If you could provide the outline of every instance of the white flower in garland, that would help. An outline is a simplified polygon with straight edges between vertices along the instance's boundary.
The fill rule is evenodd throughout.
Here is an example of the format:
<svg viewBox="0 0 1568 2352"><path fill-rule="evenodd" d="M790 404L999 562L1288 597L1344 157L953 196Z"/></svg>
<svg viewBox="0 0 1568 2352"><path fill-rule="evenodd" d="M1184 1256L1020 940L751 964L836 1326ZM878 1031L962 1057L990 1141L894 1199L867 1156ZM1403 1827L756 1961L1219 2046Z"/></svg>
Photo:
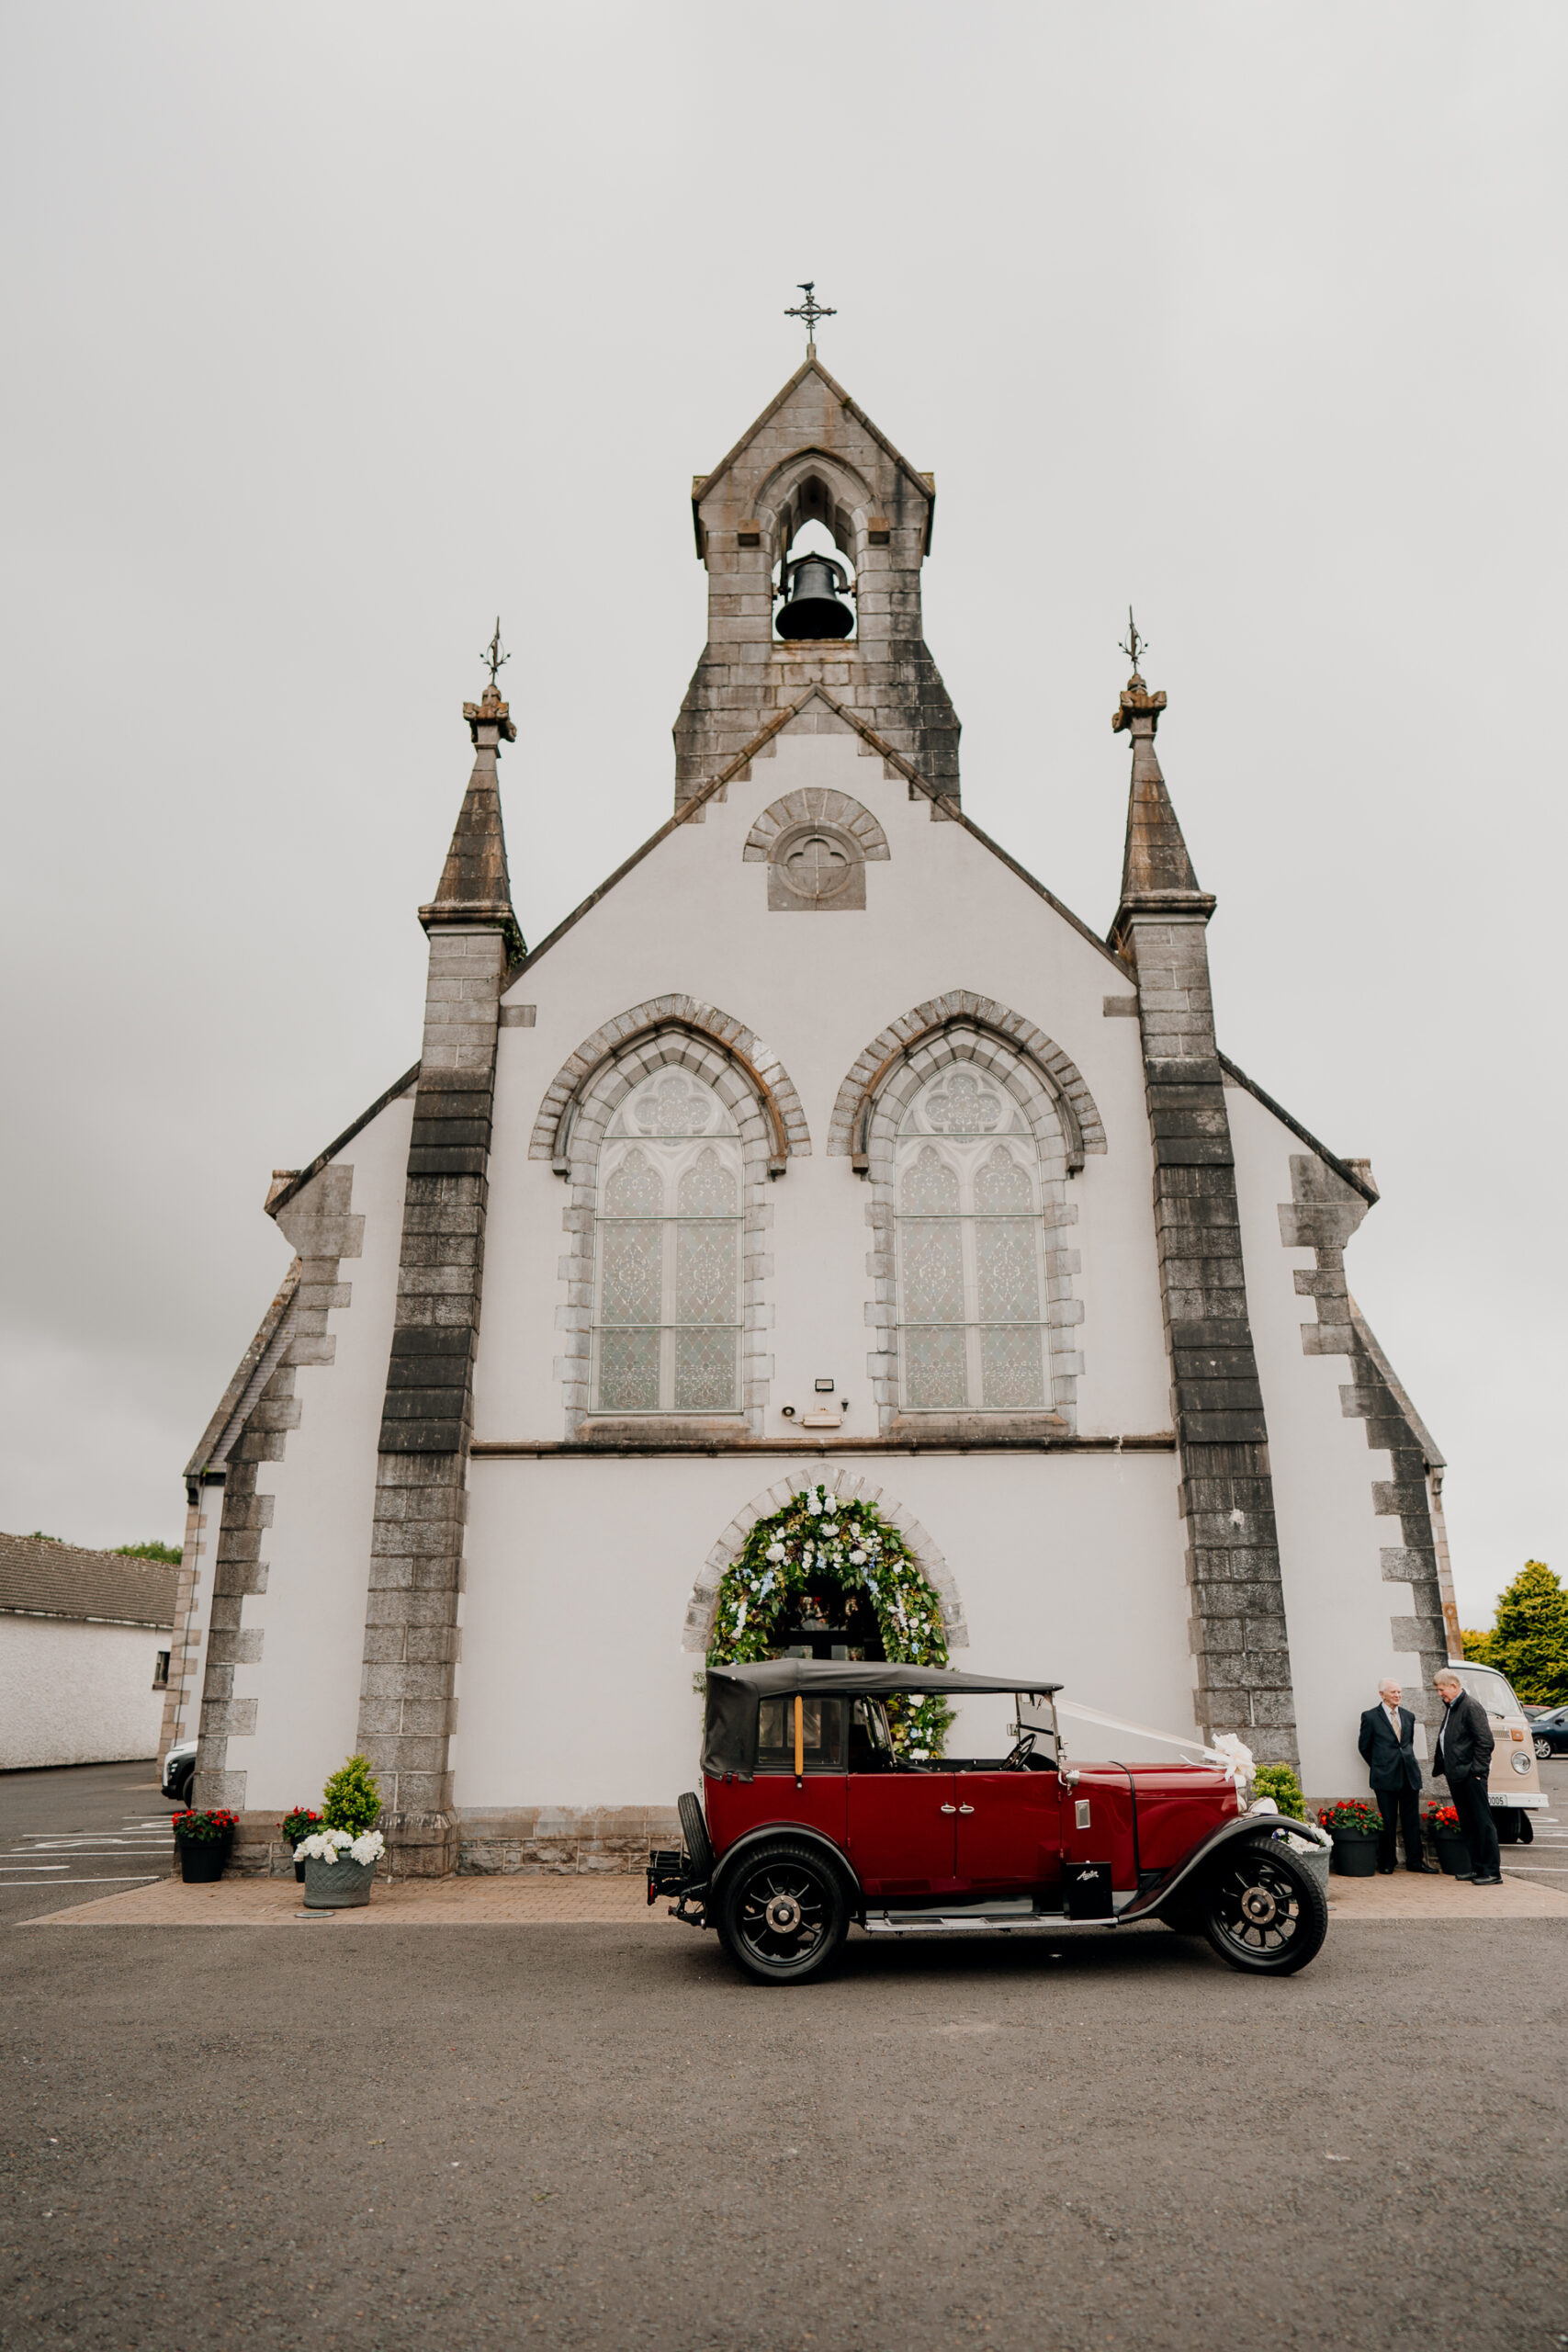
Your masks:
<svg viewBox="0 0 1568 2352"><path fill-rule="evenodd" d="M865 1565L867 1558L866 1551L863 1548L858 1547L851 1551L850 1557L851 1563L858 1567Z"/></svg>
<svg viewBox="0 0 1568 2352"><path fill-rule="evenodd" d="M781 1542L776 1541L767 1548L766 1557L770 1563L780 1563L786 1559L787 1555L786 1546Z"/></svg>

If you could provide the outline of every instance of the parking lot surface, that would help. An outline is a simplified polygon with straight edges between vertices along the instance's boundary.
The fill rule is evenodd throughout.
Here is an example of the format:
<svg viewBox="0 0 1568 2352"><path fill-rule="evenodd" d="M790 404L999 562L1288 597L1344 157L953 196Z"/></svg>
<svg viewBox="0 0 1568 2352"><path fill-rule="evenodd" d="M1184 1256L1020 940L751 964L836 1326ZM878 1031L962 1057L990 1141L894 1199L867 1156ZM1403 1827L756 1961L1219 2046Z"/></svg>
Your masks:
<svg viewBox="0 0 1568 2352"><path fill-rule="evenodd" d="M764 1990L733 1977L709 1938L661 1923L446 1928L0 1929L6 2096L0 2240L0 2343L8 2347L412 2346L646 2346L689 2352L791 2352L803 2346L931 2352L970 2344L1014 2347L1304 2346L1557 2347L1568 2335L1563 2258L1568 1922L1338 1922L1315 1964L1282 1984L1240 1978L1198 1945L1157 1935L1117 1944L854 1942L837 1978L795 1991Z"/></svg>

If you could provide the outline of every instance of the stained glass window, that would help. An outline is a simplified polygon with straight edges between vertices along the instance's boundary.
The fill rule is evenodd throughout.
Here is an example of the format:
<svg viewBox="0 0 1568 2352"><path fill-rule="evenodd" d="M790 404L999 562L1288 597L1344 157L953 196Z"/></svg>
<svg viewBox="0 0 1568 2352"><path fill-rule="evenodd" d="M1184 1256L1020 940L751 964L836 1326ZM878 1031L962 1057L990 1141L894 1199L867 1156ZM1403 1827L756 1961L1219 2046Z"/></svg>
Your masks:
<svg viewBox="0 0 1568 2352"><path fill-rule="evenodd" d="M713 1091L685 1071L665 1069L632 1093L613 1118L601 1152L596 1226L595 1401L598 1411L619 1413L736 1412L739 1408L742 1166L740 1142L734 1117Z"/></svg>
<svg viewBox="0 0 1568 2352"><path fill-rule="evenodd" d="M1049 1404L1043 1335L1043 1239L1034 1137L1007 1091L987 1073L961 1064L928 1084L906 1112L896 1149L896 1204L902 1398L906 1411L1043 1411Z"/></svg>

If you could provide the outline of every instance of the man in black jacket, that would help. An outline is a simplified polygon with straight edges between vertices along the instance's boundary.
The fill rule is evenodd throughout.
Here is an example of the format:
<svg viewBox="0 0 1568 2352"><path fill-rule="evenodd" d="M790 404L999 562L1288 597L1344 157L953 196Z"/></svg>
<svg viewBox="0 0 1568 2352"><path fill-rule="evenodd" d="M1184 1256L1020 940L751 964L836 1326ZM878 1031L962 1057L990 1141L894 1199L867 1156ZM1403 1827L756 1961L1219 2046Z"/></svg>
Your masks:
<svg viewBox="0 0 1568 2352"><path fill-rule="evenodd" d="M1442 1669L1434 1677L1434 1686L1447 1711L1435 1746L1434 1776L1446 1778L1471 1857L1472 1870L1454 1875L1480 1886L1501 1885L1499 1843L1489 1804L1487 1781L1495 1742L1486 1713L1452 1669Z"/></svg>
<svg viewBox="0 0 1568 2352"><path fill-rule="evenodd" d="M1396 1823L1402 1831L1407 1870L1421 1871L1431 1870L1423 1858L1418 1797L1423 1777L1414 1749L1415 1714L1401 1705L1402 1690L1399 1683L1388 1679L1380 1684L1380 1704L1362 1713L1359 1740L1359 1753L1369 1768L1369 1782L1379 1803L1382 1824L1378 1854L1379 1872L1392 1873L1395 1866Z"/></svg>

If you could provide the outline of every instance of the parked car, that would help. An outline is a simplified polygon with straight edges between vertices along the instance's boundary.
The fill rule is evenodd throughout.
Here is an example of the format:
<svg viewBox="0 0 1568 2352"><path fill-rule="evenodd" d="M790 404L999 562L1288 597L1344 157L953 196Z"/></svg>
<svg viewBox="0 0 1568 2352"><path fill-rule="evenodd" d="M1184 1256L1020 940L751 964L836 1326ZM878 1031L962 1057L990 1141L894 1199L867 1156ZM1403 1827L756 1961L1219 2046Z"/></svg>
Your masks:
<svg viewBox="0 0 1568 2352"><path fill-rule="evenodd" d="M196 1764L197 1742L192 1739L173 1745L165 1756L161 1775L161 1786L164 1795L185 1806L189 1805Z"/></svg>
<svg viewBox="0 0 1568 2352"><path fill-rule="evenodd" d="M1535 1756L1542 1760L1554 1756L1568 1755L1568 1706L1549 1709L1544 1708L1532 1711L1529 1728Z"/></svg>
<svg viewBox="0 0 1568 2352"><path fill-rule="evenodd" d="M1496 1668L1463 1663L1455 1668L1469 1692L1485 1707L1495 1743L1487 1789L1495 1828L1502 1843L1533 1842L1532 1812L1543 1810L1547 1801L1534 1759L1541 1751L1532 1724L1505 1676Z"/></svg>
<svg viewBox="0 0 1568 2352"><path fill-rule="evenodd" d="M1154 1919L1182 1934L1201 1934L1236 1969L1288 1974L1314 1958L1326 1934L1326 1896L1292 1838L1325 1844L1317 1827L1244 1813L1235 1780L1213 1762L1071 1762L1065 1750L1055 1702L1059 1685L1016 1675L996 1678L885 1663L787 1657L708 1671L702 1790L680 1797L684 1849L651 1857L647 1899L675 1895L671 1916L715 1931L729 1958L758 1981L799 1984L829 1967L854 1921L872 1933L1107 1931ZM896 1752L886 1701L901 1694L1010 1695L1016 1713L1011 1751L998 1758L921 1760Z"/></svg>

